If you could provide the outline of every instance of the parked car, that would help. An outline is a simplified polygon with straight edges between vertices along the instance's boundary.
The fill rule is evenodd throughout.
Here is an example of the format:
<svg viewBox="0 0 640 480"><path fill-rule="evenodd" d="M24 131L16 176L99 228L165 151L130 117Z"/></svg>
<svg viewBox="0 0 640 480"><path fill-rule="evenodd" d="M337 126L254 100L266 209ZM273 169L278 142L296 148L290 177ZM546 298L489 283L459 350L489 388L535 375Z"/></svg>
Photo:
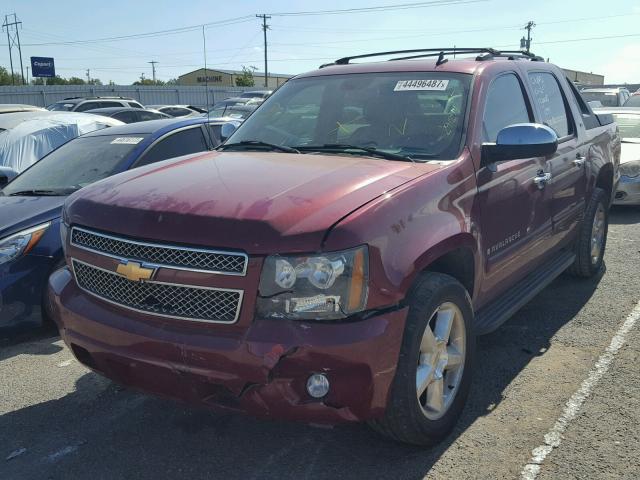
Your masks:
<svg viewBox="0 0 640 480"><path fill-rule="evenodd" d="M625 205L640 205L640 108L628 108L615 108L595 110L599 114L611 114L616 122L618 126L622 144L619 170L620 178L619 184L615 193L614 204Z"/></svg>
<svg viewBox="0 0 640 480"><path fill-rule="evenodd" d="M113 107L129 107L143 109L143 105L134 99L126 97L116 96L96 96L94 97L70 97L47 106L47 109L53 111L71 111L82 112L93 109Z"/></svg>
<svg viewBox="0 0 640 480"><path fill-rule="evenodd" d="M234 97L230 97L214 104L213 108L216 109L232 106L247 105L253 105L257 106L263 102L263 100L258 98L248 98Z"/></svg>
<svg viewBox="0 0 640 480"><path fill-rule="evenodd" d="M273 92L272 90L258 90L254 91L248 91L244 92L239 95L240 98L259 98L263 100L270 96Z"/></svg>
<svg viewBox="0 0 640 480"><path fill-rule="evenodd" d="M173 117L197 116L202 113L206 113L206 110L199 107L188 105L152 105L147 108L152 108L163 113Z"/></svg>
<svg viewBox="0 0 640 480"><path fill-rule="evenodd" d="M129 107L109 107L107 108L102 108L91 110L87 110L86 113L101 115L117 119L125 123L134 123L144 121L173 118L168 115L153 109L141 109Z"/></svg>
<svg viewBox="0 0 640 480"><path fill-rule="evenodd" d="M48 275L64 262L59 229L62 205L70 194L98 180L120 172L167 159L210 150L220 143L224 122L209 122L204 118L191 118L148 121L125 125L83 135L63 145L17 177L0 191L0 304L0 330L14 327L31 328L42 321L41 302Z"/></svg>
<svg viewBox="0 0 640 480"><path fill-rule="evenodd" d="M243 120L253 113L258 106L256 103L251 105L231 105L219 107L215 107L208 112L209 118L225 118Z"/></svg>
<svg viewBox="0 0 640 480"><path fill-rule="evenodd" d="M0 104L0 114L21 112L38 111L44 111L45 109L36 106L23 104Z"/></svg>
<svg viewBox="0 0 640 480"><path fill-rule="evenodd" d="M35 163L49 152L71 139L88 132L122 124L122 122L112 118L81 113L38 111L4 114L0 116L0 166L8 167L19 173Z"/></svg>
<svg viewBox="0 0 640 480"><path fill-rule="evenodd" d="M618 107L624 105L624 104L630 96L629 91L625 88L620 87L616 88L587 88L581 91L583 98L588 102L595 101L599 101L603 107Z"/></svg>
<svg viewBox="0 0 640 480"><path fill-rule="evenodd" d="M440 440L452 429L462 410L477 360L474 353L475 335L493 331L565 270L586 278L601 272L620 144L611 116L594 114L558 67L523 53L470 48L473 58L452 58L459 51L414 52L430 58L351 64L349 57L289 80L262 104L215 153L150 166L101 181L73 195L65 205L63 235L67 265L49 277L49 300L63 339L80 362L122 384L211 407L316 423L369 421L375 429L398 441L426 445Z"/></svg>

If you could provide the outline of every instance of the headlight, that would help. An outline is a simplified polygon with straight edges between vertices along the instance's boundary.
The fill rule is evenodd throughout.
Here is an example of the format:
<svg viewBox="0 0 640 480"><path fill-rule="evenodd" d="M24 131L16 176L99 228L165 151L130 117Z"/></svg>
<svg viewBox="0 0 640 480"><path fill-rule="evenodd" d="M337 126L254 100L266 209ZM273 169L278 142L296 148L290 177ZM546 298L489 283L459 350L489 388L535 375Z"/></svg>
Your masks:
<svg viewBox="0 0 640 480"><path fill-rule="evenodd" d="M629 177L636 177L640 175L640 160L636 160L620 164L619 170L620 174Z"/></svg>
<svg viewBox="0 0 640 480"><path fill-rule="evenodd" d="M261 277L257 307L259 316L266 318L313 319L322 320L340 319L365 309L368 291L368 252L365 246L343 251L310 256L269 256L265 261Z"/></svg>
<svg viewBox="0 0 640 480"><path fill-rule="evenodd" d="M27 229L0 240L0 265L11 261L18 257L27 253L36 245L50 225L50 221L43 224Z"/></svg>

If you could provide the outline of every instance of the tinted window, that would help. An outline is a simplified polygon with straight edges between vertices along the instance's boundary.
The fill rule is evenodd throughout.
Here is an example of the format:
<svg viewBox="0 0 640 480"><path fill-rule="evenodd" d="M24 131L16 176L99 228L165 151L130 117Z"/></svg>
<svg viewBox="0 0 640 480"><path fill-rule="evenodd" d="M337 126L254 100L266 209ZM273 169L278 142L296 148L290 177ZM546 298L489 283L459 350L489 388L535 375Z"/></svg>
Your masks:
<svg viewBox="0 0 640 480"><path fill-rule="evenodd" d="M190 129L180 131L165 138L155 145L141 160L137 165L144 165L167 159L198 152L208 150L208 146L203 135L201 127L198 126Z"/></svg>
<svg viewBox="0 0 640 480"><path fill-rule="evenodd" d="M221 136L221 130L222 124L207 124L208 132L209 137L210 135L210 141L214 147L222 143Z"/></svg>
<svg viewBox="0 0 640 480"><path fill-rule="evenodd" d="M483 140L487 142L495 142L499 131L504 128L511 125L521 123L527 123L531 121L520 82L514 74L507 74L497 77L491 84L488 91L483 121Z"/></svg>
<svg viewBox="0 0 640 480"><path fill-rule="evenodd" d="M599 101L602 106L609 107L615 107L620 106L618 97L615 92L603 92L583 91L582 94L583 98L588 102L595 101Z"/></svg>
<svg viewBox="0 0 640 480"><path fill-rule="evenodd" d="M578 107L580 111L583 115L593 115L587 104L575 87L571 81L568 79L566 79L572 93L573 98Z"/></svg>
<svg viewBox="0 0 640 480"><path fill-rule="evenodd" d="M141 110L137 112L135 112L138 116L139 117L139 121L145 121L159 119L163 118L167 118L166 116L159 113L152 112L148 111Z"/></svg>
<svg viewBox="0 0 640 480"><path fill-rule="evenodd" d="M113 115L113 119L114 118L121 121L125 123L133 123L137 121L138 121L136 114L136 112L126 111L125 111L117 113Z"/></svg>
<svg viewBox="0 0 640 480"><path fill-rule="evenodd" d="M552 74L545 72L531 72L529 77L533 99L539 113L541 122L546 125L554 129L559 138L566 136L572 133L571 124L568 118L564 100L560 87L556 79Z"/></svg>
<svg viewBox="0 0 640 480"><path fill-rule="evenodd" d="M120 164L126 156L144 139L145 135L116 136L108 135L104 136L79 137L63 145L46 156L20 175L2 191L7 195L24 190L49 190L58 191L62 194L67 194L96 181L119 172L124 166Z"/></svg>
<svg viewBox="0 0 640 480"><path fill-rule="evenodd" d="M135 108L141 109L144 108L142 105L136 102L127 102L130 107Z"/></svg>
<svg viewBox="0 0 640 480"><path fill-rule="evenodd" d="M86 102L81 104L77 107L75 111L80 112L82 112L88 110L99 108L103 108L102 104L99 102ZM108 104L104 106L104 107L108 107L113 105Z"/></svg>
<svg viewBox="0 0 640 480"><path fill-rule="evenodd" d="M191 110L183 108L177 107L170 107L165 110L165 114L166 113L174 117L179 117L188 115L194 112L191 111Z"/></svg>
<svg viewBox="0 0 640 480"><path fill-rule="evenodd" d="M460 149L471 75L436 72L392 72L394 73L349 74L301 78L288 82L268 98L239 128L226 144L252 140L313 150L326 144L344 143L357 147L373 147L385 152L411 156L415 159L439 158L450 159L456 157ZM434 102L424 101L427 97ZM347 154L349 149L341 149Z"/></svg>

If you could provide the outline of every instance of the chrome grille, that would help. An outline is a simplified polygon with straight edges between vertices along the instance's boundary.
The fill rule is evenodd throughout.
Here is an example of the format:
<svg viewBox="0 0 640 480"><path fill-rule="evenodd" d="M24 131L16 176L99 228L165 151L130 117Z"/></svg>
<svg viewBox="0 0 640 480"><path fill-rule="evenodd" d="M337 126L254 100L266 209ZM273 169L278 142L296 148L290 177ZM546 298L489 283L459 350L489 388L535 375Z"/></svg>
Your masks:
<svg viewBox="0 0 640 480"><path fill-rule="evenodd" d="M73 259L72 263L76 280L80 288L94 295L112 303L134 310L157 315L182 319L223 323L232 323L237 320L242 300L242 291L237 290L217 289L194 286L178 285L166 283L149 281L145 282L133 282L115 273L104 270Z"/></svg>
<svg viewBox="0 0 640 480"><path fill-rule="evenodd" d="M111 256L137 260L148 263L175 268L233 275L242 275L246 274L247 257L244 253L223 252L201 249L148 243L135 241L73 227L71 238L72 245L85 249Z"/></svg>

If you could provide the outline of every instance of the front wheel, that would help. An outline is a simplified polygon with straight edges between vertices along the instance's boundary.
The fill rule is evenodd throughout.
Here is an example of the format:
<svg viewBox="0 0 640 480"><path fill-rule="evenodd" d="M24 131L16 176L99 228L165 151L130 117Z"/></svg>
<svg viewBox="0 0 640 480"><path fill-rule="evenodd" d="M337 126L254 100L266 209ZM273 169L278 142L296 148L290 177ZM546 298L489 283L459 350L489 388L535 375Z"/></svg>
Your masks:
<svg viewBox="0 0 640 480"><path fill-rule="evenodd" d="M581 223L578 228L578 234L576 240L575 248L576 258L574 264L570 267L569 271L572 275L582 277L591 277L597 274L602 269L608 230L608 220L609 216L607 196L604 190L599 188L595 188L587 206Z"/></svg>
<svg viewBox="0 0 640 480"><path fill-rule="evenodd" d="M464 406L469 389L475 350L475 340L472 329L473 313L468 293L458 281L447 275L436 273L426 273L418 281L408 298L409 312L395 378L392 386L386 411L383 417L370 423L375 430L397 441L419 445L432 445L443 439L455 425Z"/></svg>

